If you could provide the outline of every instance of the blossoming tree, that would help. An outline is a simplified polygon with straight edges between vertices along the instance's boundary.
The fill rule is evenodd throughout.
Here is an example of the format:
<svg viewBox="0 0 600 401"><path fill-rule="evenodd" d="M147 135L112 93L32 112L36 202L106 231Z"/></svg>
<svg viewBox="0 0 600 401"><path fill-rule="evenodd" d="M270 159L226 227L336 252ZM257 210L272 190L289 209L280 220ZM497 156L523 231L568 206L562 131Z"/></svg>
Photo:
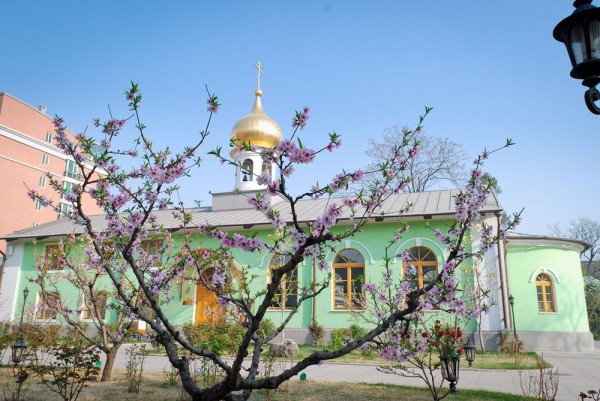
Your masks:
<svg viewBox="0 0 600 401"><path fill-rule="evenodd" d="M208 132L209 124L219 106L217 97L209 93L207 125L194 144L175 154L169 149L155 149L138 112L143 97L135 83L126 93L138 134L132 150L111 149L111 140L121 133L127 121L112 118L105 122L95 121L104 136L100 141L82 133L75 144L68 142L64 134L66 127L63 119L55 118L58 146L80 163L87 158L97 167L85 171L82 184L74 187L69 199L75 205L69 218L83 227L90 238L100 268L111 280L123 311L144 322L155 332L156 341L164 346L170 363L178 370L184 387L193 400L247 400L254 389L273 389L311 365L342 356L395 330L400 330L425 311L443 305L454 313L462 313L454 271L465 259L481 257L498 238L490 226L480 227L481 245L477 250L465 245L465 235L480 222L480 211L491 188L481 181L481 165L491 152L485 152L476 160L469 184L454 200L456 207L456 223L446 232L436 231L436 236L448 249L448 257L436 279L421 288L410 286L406 280L387 278L387 292L395 295L382 300L374 323L364 336L348 343L339 349L315 352L283 371L264 376L259 371L263 347L283 331L302 303L315 297L329 285L329 277L299 290L297 303L271 334L259 329L268 309L279 296L282 283L306 258L314 257L320 270L330 271L325 255L332 246L359 233L371 219L381 215L383 202L391 195L405 190L411 179L404 172L419 152L419 143L414 138L430 108L426 110L415 130L403 130L403 137L386 159L377 164L381 179L352 197L334 198L334 194L363 179L363 171L342 171L325 185L316 185L297 195L292 194L288 185L296 166L313 162L317 157L341 147L341 137L333 132L320 150L304 147L299 135L309 117L308 107L296 113L293 122L293 134L274 148L258 148L246 143L235 143L240 149L259 153L264 161L276 165L278 173L274 176L267 170L256 176L257 183L267 187L266 194L259 193L247 200L253 208L262 213L272 225L273 234L265 240L243 232L233 232L193 220L193 215L180 203L173 203L179 178L193 173L200 163L199 152ZM233 313L245 329L233 360L226 360L210 350L199 348L186 339L169 318L163 307L168 300L168 290L191 275L208 290L216 294L219 304ZM252 283L258 278L245 268L241 271L233 269L233 252L267 252L281 256L282 264L271 272L270 282L259 286ZM212 361L222 373L223 380L204 389L194 381L188 358L189 354ZM302 222L298 214L298 202L312 198L327 198L328 202L321 215L309 223ZM101 230L81 208L81 197L87 192L106 210L106 223ZM155 213L171 206L180 226L181 240L176 246L168 230L161 226ZM166 238L158 253L159 262L142 245L142 239L151 234L159 234ZM285 220L269 201L269 196L278 196L286 202L292 216ZM382 355L387 358L403 358L402 341L382 348ZM195 234L211 239L219 244L209 250L199 248L193 241ZM122 263L114 263L114 258L105 258L102 243L111 242ZM118 166L121 157L130 157L140 162L136 167L125 169ZM208 152L226 163L237 164L218 149ZM392 241L398 242L409 226L402 224ZM341 216L349 217L353 224L341 226L337 224ZM95 168L102 168L108 173L102 177L94 176ZM31 197L49 204L42 196L32 193ZM124 276L132 285L121 285ZM140 298L149 309L140 306ZM377 291L374 285L368 290Z"/></svg>
<svg viewBox="0 0 600 401"><path fill-rule="evenodd" d="M116 304L112 305L110 299L117 298L114 284L106 279L107 274L100 264L101 259L87 236L77 238L71 234L65 241L61 241L58 246L45 255L36 254L34 266L37 276L33 281L40 286L42 296L45 302L44 307L52 311L51 315L59 315L64 322L89 343L105 354L105 361L102 372L101 381L109 381L118 350L125 341L136 320L135 316L126 312ZM114 268L124 261L115 254L111 241L98 246L106 263L110 263ZM59 294L66 284L79 289L75 309L71 300L63 299ZM51 184L60 191L65 191L57 180L50 176ZM130 284L124 275L119 284L126 289ZM114 313L114 319L108 324L107 314ZM141 306L141 298L133 301L137 306ZM125 269L122 265L121 270Z"/></svg>

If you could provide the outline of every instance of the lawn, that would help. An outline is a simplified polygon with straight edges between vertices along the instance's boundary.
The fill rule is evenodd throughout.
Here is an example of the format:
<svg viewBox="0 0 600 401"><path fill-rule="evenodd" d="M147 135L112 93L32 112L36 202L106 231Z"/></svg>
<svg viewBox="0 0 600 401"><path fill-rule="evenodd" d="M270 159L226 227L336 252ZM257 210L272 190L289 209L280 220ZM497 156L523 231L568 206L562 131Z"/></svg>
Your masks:
<svg viewBox="0 0 600 401"><path fill-rule="evenodd" d="M383 401L394 400L427 401L431 399L429 392L424 388L376 384L346 383L305 382L294 381L283 384L279 390L271 391L255 391L251 399L253 401L290 401L294 400L315 401L319 400L338 401ZM127 381L123 372L116 370L114 379L107 383L100 383L94 382L84 389L79 399L87 401L132 401L145 400L160 401L188 399L187 397L181 398L181 386L178 380L175 386L169 385L165 374L157 373L144 373L139 394L127 393ZM446 399L450 401L477 401L481 400L500 401L527 401L531 399L521 396L502 393L461 389L459 393ZM60 397L50 391L36 379L30 379L27 384L22 394L22 398L31 401L59 401ZM3 390L5 390L8 377L5 376L2 381ZM1 369L6 373L10 369Z"/></svg>
<svg viewBox="0 0 600 401"><path fill-rule="evenodd" d="M539 356L534 352L530 352L517 355L497 352L486 352L485 354L477 353L475 361L473 363L472 369L490 369L513 370L522 369L526 370L531 369L537 369L537 359ZM373 352L367 356L359 351L356 351L331 361L330 363L340 363L381 365L387 363ZM328 348L311 345L301 345L299 348L299 358L304 358L314 351L318 351ZM461 369L469 369L468 363L463 356L461 363ZM552 367L547 362L545 367Z"/></svg>

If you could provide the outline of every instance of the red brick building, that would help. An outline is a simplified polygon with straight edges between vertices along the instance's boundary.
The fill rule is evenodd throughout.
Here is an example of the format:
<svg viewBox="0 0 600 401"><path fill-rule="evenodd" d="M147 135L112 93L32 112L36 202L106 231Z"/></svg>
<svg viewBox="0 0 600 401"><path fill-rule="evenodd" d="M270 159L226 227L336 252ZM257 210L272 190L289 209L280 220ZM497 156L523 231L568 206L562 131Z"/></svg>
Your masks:
<svg viewBox="0 0 600 401"><path fill-rule="evenodd" d="M53 121L46 113L45 106L33 107L6 93L0 93L0 236L61 218L72 206L58 195L50 186L46 172L50 172L55 178L62 180L66 188L78 183L81 177L75 162L55 146ZM60 212L48 207L44 207L28 198L27 193L28 189L33 189L53 200L53 204L60 206ZM103 212L89 197L83 206L91 215ZM0 241L0 267L1 269L4 254L12 250L6 246L6 241ZM68 135L73 136L69 131Z"/></svg>

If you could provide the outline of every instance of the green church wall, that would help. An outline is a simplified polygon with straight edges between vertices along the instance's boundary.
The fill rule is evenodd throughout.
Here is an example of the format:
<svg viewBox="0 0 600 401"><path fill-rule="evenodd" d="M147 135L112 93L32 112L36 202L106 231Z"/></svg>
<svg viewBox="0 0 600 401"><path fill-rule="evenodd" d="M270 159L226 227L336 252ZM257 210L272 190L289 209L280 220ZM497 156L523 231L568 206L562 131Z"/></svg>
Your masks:
<svg viewBox="0 0 600 401"><path fill-rule="evenodd" d="M509 243L507 262L509 289L511 293L515 294L514 309L515 325L518 331L589 332L579 255L578 251L568 248L512 245ZM539 312L536 283L536 276L541 273L546 273L551 277L555 296L556 312Z"/></svg>
<svg viewBox="0 0 600 401"><path fill-rule="evenodd" d="M380 284L384 270L384 251L390 240L394 237L398 224L393 222L375 222L364 227L363 231L337 245L325 255L330 267L329 271L321 271L313 266L312 258L304 260L298 267L298 279L301 286L310 287L314 269L318 280L326 279L332 268L334 256L341 250L347 247L355 249L361 253L365 260L365 282ZM330 279L330 286L313 300L305 301L289 323L288 328L307 328L313 320L313 301L317 321L326 328L343 328L355 323L363 324L362 320L347 310L336 310L333 305L334 289L333 279ZM389 250L390 254L401 254L402 249L408 249L414 246L424 246L432 250L437 257L439 270L448 253L434 234L434 228L451 225L451 220L430 222L416 221L409 222L410 230L399 243L393 245ZM195 283L189 281L182 284L173 286L170 291L171 301L162 305L163 311L174 325L181 325L194 320L194 311ZM256 277L252 285L254 289L263 288L268 279L268 267L271 256L268 252L256 253L248 253L236 249L231 252L238 263ZM20 291L27 285L34 295L39 291L39 287L29 281L37 276L34 270L34 245L40 254L44 254L44 245L57 242L39 242L35 244L28 242L25 247ZM59 290L63 299L68 299L74 310L81 309L77 304L81 299L80 290L66 283L59 284ZM211 249L219 246L215 240L192 234L191 242L194 247ZM265 315L277 325L289 314L288 310L271 309ZM394 280L398 280L402 273L402 262L399 256L393 260L391 266L394 272ZM272 230L258 230L251 232L265 241ZM457 273L458 282L463 282L469 275L465 276L463 270L459 269ZM75 247L70 255L75 261L81 251L81 247ZM176 247L182 242L183 236L174 233L173 237ZM108 311L107 321L114 321L117 311ZM105 277L106 285L110 286L109 278ZM340 231L347 227L341 226ZM35 298L28 301L35 302ZM465 264L467 271L469 265Z"/></svg>

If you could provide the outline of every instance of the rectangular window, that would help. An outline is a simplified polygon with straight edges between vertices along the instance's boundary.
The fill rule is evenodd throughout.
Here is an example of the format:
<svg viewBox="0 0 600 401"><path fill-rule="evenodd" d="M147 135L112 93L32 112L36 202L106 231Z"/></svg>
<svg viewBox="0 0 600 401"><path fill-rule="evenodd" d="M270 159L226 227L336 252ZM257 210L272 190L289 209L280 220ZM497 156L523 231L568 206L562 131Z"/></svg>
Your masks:
<svg viewBox="0 0 600 401"><path fill-rule="evenodd" d="M47 166L48 164L49 166L49 157L48 155L44 153L42 157L42 164Z"/></svg>
<svg viewBox="0 0 600 401"><path fill-rule="evenodd" d="M36 198L35 205L35 210L39 211L42 210L42 204L41 200L37 199Z"/></svg>
<svg viewBox="0 0 600 401"><path fill-rule="evenodd" d="M46 135L46 141L47 143L51 143L52 141L52 134L51 132L47 132Z"/></svg>
<svg viewBox="0 0 600 401"><path fill-rule="evenodd" d="M142 241L139 249L147 254L149 262L150 262L149 266L156 266L160 265L162 256L161 254L163 243L162 239L147 239Z"/></svg>
<svg viewBox="0 0 600 401"><path fill-rule="evenodd" d="M73 183L68 181L64 181L63 184L63 191L61 194L61 199L64 199L66 195L72 192L73 186L74 185Z"/></svg>
<svg viewBox="0 0 600 401"><path fill-rule="evenodd" d="M79 179L80 177L79 176L77 164L72 160L68 160L66 161L65 172L64 176L75 179Z"/></svg>
<svg viewBox="0 0 600 401"><path fill-rule="evenodd" d="M44 188L45 186L46 181L46 177L44 176L40 176L39 181L39 187Z"/></svg>
<svg viewBox="0 0 600 401"><path fill-rule="evenodd" d="M48 265L48 270L64 270L64 257L60 248L59 244L52 244L50 245L46 245L45 250L45 260Z"/></svg>
<svg viewBox="0 0 600 401"><path fill-rule="evenodd" d="M103 320L105 319L107 304L107 295L96 295L95 307L94 309L94 304L89 298L85 300L82 313L82 320L91 320L97 318ZM95 309L96 313L94 315L93 310Z"/></svg>
<svg viewBox="0 0 600 401"><path fill-rule="evenodd" d="M67 204L65 203L61 203L57 218L60 219L64 218L70 215L72 210L72 205Z"/></svg>
<svg viewBox="0 0 600 401"><path fill-rule="evenodd" d="M57 311L51 307L59 301L59 296L57 292L46 293L46 298L41 292L38 296L38 302L36 306L36 320L52 320L56 319Z"/></svg>

